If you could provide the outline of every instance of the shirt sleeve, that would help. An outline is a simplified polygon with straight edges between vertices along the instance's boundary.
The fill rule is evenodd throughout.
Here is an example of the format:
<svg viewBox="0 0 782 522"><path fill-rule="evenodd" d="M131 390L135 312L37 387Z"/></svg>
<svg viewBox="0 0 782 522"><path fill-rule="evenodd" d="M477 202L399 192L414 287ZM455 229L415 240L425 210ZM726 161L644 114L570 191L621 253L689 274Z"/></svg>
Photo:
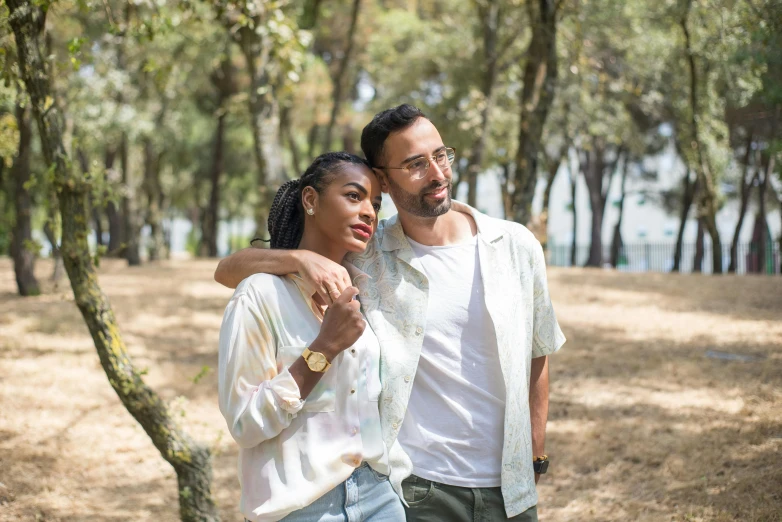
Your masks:
<svg viewBox="0 0 782 522"><path fill-rule="evenodd" d="M274 341L268 325L257 304L248 295L240 294L233 297L226 308L220 333L219 350L218 379L219 406L231 434L241 448L250 448L275 437L291 423L303 406L298 385L286 368L279 373L275 355L276 351Z"/></svg>
<svg viewBox="0 0 782 522"><path fill-rule="evenodd" d="M547 280L545 258L542 247L539 242L535 241L533 267L533 335L532 358L547 356L559 350L566 340L557 321L550 298Z"/></svg>

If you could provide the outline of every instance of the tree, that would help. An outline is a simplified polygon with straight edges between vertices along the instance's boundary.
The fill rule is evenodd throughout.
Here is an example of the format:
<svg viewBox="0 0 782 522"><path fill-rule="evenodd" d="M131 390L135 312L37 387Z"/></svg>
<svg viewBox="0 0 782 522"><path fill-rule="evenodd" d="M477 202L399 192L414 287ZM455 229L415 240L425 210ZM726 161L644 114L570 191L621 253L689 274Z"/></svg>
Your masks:
<svg viewBox="0 0 782 522"><path fill-rule="evenodd" d="M109 381L126 408L141 425L161 454L178 473L180 512L183 521L219 521L216 507L211 497L211 460L208 448L196 444L179 426L163 400L145 384L139 371L133 366L119 332L119 328L108 300L99 286L87 238L89 234L89 209L90 179L73 168L63 142L63 116L51 85L51 80L44 62L40 41L47 10L27 0L8 0L9 22L15 36L21 75L30 98L41 141L41 147L46 163L52 167L61 212L63 233L62 244L63 257L76 302L88 327Z"/></svg>
<svg viewBox="0 0 782 522"><path fill-rule="evenodd" d="M31 157L32 125L30 108L20 93L16 108L16 120L18 128L19 138L18 152L10 171L10 176L13 182L14 192L15 223L12 231L11 252L14 263L15 276L19 293L23 296L34 296L40 294L40 288L34 273L36 251L33 245L31 216L32 212L32 204L30 190L28 185L31 181Z"/></svg>
<svg viewBox="0 0 782 522"><path fill-rule="evenodd" d="M557 10L560 3L553 0L530 0L527 4L532 33L527 52L523 76L523 86L520 99L521 107L519 136L514 164L515 170L513 199L513 220L522 224L527 224L531 217L531 209L537 180L539 156L542 149L541 139L545 122L553 100L557 77L557 49L556 45L557 25Z"/></svg>

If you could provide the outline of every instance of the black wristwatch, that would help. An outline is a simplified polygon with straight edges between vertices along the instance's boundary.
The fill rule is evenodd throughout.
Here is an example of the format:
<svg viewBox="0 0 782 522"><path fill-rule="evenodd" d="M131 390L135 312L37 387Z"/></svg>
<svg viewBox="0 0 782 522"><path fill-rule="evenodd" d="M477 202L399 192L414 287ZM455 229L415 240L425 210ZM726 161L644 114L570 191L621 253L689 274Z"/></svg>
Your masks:
<svg viewBox="0 0 782 522"><path fill-rule="evenodd" d="M549 461L548 456L544 455L540 457L533 457L533 466L535 474L545 474L548 468Z"/></svg>

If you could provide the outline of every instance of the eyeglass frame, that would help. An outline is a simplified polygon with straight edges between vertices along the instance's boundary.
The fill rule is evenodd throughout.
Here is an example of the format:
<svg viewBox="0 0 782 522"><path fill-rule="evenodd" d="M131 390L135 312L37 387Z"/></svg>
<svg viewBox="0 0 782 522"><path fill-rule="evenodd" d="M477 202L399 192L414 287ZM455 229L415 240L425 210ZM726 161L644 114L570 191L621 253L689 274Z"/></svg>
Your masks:
<svg viewBox="0 0 782 522"><path fill-rule="evenodd" d="M430 167L431 167L434 156L425 156L422 158L416 158L409 160L410 163L419 159L426 159L427 164L423 172L425 173L428 172ZM398 167L382 166L378 166L374 167L379 169L402 170L408 170L408 175L413 176L410 172L410 167ZM455 148L449 147L444 146L443 150L446 152L446 158L448 149L449 150L453 151L453 160L449 162L447 168L449 169L453 164L455 160L456 152ZM444 169L435 161L433 162L439 167L437 168Z"/></svg>

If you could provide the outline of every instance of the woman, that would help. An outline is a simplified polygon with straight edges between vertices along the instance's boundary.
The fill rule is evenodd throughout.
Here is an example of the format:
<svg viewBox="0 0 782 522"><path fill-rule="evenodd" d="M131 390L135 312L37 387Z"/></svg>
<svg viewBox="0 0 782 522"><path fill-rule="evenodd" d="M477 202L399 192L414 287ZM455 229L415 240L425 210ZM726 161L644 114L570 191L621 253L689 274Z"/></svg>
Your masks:
<svg viewBox="0 0 782 522"><path fill-rule="evenodd" d="M360 314L356 288L350 286L340 294L333 288L327 303L298 276L255 274L240 283L226 310L220 336L219 371L219 404L233 438L240 444L239 471L242 490L241 511L250 521L333 522L352 521L403 522L405 513L389 482L387 451L381 437L378 401L380 390L378 341ZM269 226L272 248L308 249L340 263L348 252L362 252L374 231L381 200L379 183L364 160L346 153L327 153L317 158L300 179L287 182L279 190L270 209Z"/></svg>

